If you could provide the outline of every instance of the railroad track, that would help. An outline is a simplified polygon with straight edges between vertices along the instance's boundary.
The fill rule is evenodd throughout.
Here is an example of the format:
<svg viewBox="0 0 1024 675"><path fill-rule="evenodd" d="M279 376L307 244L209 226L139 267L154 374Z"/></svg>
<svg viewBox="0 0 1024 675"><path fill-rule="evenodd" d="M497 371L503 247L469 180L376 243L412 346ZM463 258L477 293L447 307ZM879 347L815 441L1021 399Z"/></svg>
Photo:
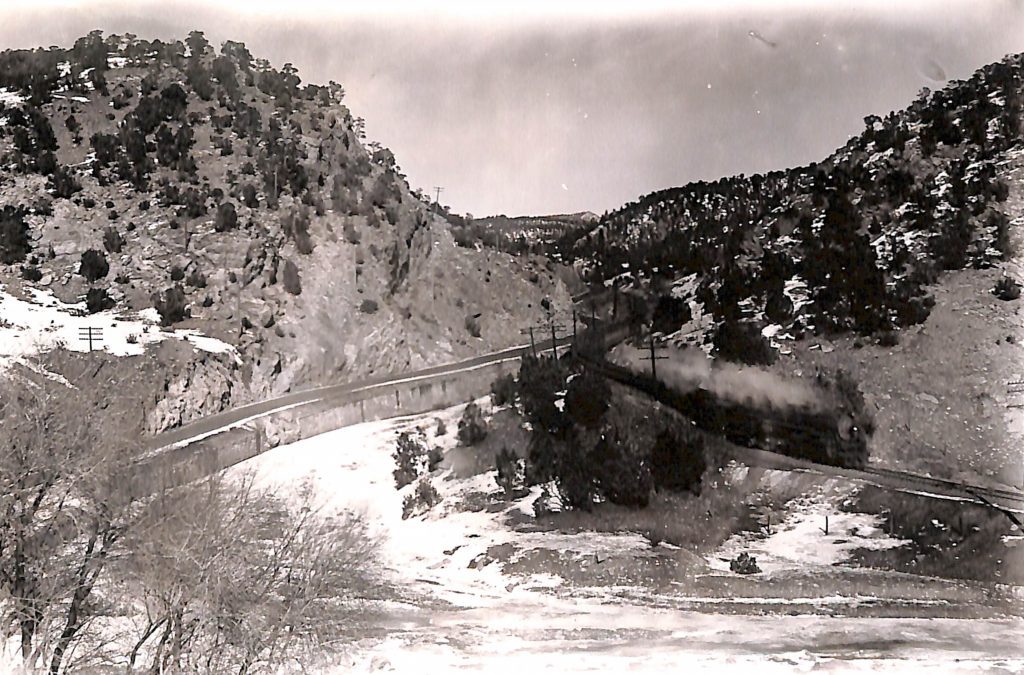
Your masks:
<svg viewBox="0 0 1024 675"><path fill-rule="evenodd" d="M1016 525L1024 529L1017 515L1024 515L1024 492L1000 488L976 485L881 467L851 468L818 463L757 448L751 448L730 443L737 457L747 463L768 468L807 472L847 478L872 484L882 488L922 495L984 505L1000 510ZM654 394L658 389L637 386L633 377L623 377L621 372L606 365L583 359L589 364L621 384L671 407L675 407L669 397L664 400Z"/></svg>
<svg viewBox="0 0 1024 675"><path fill-rule="evenodd" d="M951 480L880 467L869 467L861 470L864 472L882 477L898 479L910 483L915 482L930 487L937 487L949 490L961 490L969 494L981 495L991 499L1012 501L1017 503L1024 504L1024 493L1017 491L969 484Z"/></svg>

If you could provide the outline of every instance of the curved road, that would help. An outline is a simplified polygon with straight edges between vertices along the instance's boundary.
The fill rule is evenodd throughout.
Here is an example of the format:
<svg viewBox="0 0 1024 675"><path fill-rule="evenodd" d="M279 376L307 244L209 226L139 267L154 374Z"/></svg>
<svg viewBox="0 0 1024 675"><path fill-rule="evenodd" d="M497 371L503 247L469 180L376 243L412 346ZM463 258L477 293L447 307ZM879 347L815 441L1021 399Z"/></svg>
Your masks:
<svg viewBox="0 0 1024 675"><path fill-rule="evenodd" d="M145 455L151 455L153 451L199 439L236 426L246 421L257 418L285 409L318 402L373 389L377 389L477 368L520 358L531 350L530 345L521 345L456 362L404 373L379 376L356 381L329 385L293 392L274 398L242 406L208 416L189 424L164 432L145 441ZM572 342L572 336L564 336L556 339L557 346L562 347ZM538 351L551 348L549 340L537 344Z"/></svg>

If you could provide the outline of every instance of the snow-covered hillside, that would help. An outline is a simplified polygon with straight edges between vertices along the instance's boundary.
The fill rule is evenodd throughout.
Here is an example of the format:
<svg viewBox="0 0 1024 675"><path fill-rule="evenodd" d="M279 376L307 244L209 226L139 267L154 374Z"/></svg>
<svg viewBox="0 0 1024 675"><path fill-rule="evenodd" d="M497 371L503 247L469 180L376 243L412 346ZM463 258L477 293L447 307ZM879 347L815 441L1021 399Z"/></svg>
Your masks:
<svg viewBox="0 0 1024 675"><path fill-rule="evenodd" d="M738 603L774 607L814 608L817 615L835 608L840 615L883 601L862 582L853 588L828 579L855 546L890 547L904 543L884 536L873 517L851 513L834 519L829 538L816 531L829 499L846 498L830 489L794 503L790 515L778 521L772 536L735 538L710 557L702 579L691 589L681 582L665 592L637 586L582 586L560 575L555 564L546 571L512 564L526 560L575 558L583 565L601 565L603 561L678 555L670 546L654 546L638 534L540 532L513 523L530 523L535 494L498 506L493 470L460 479L443 467L430 478L444 500L425 514L402 519L402 500L412 487L396 490L393 477L395 436L401 431L418 428L450 455L456 444L454 433L462 405L439 413L353 426L273 450L232 470L237 476L253 471L258 484L298 497L310 490L325 511L356 510L366 514L383 542L388 575L399 581L407 599L389 606L385 635L358 640L329 672L449 672L457 669L475 672L670 672L686 667L724 672L791 672L795 667L866 671L971 672L979 668L1023 668L1024 656L1015 638L1021 621L898 619L776 615L763 617L688 611L672 607L718 606L723 611ZM744 547L766 557L767 585L818 566L822 582L787 596L769 585L734 599L730 593L707 594L706 587L743 581L719 560ZM767 484L777 483L786 476L769 472ZM745 470L735 467L733 480L745 480ZM946 606L946 600L932 600L919 606ZM438 418L450 432L436 435Z"/></svg>

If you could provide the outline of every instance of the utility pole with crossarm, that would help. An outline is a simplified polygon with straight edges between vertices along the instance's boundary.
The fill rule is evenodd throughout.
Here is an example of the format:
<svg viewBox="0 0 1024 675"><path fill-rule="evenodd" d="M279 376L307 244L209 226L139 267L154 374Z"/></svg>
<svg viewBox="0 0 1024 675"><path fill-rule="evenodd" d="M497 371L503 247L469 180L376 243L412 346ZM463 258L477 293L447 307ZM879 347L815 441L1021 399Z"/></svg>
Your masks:
<svg viewBox="0 0 1024 675"><path fill-rule="evenodd" d="M656 367L656 360L664 360L669 357L657 354L657 350L663 348L656 346L653 330L650 335L649 344L649 349L650 351L648 356L642 357L646 360L650 360L651 364L651 375L652 379L657 380Z"/></svg>

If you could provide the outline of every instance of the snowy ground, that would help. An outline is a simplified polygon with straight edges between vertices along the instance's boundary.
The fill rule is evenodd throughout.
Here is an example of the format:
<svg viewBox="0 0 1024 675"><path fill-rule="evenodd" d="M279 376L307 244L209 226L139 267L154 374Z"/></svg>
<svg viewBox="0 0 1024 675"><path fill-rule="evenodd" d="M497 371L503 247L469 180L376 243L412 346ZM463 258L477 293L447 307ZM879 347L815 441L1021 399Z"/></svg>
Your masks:
<svg viewBox="0 0 1024 675"><path fill-rule="evenodd" d="M643 601L644 588L574 590L555 574L507 575L499 562L470 566L494 544L514 543L518 551L540 548L583 555L652 555L650 543L634 534L515 532L506 522L510 511L529 512L530 497L499 510L461 508L476 495L497 491L492 472L456 480L449 471L431 478L444 501L425 515L402 520L403 491L394 489L392 452L398 431L421 426L431 444L452 448L462 405L440 413L353 426L272 450L232 470L255 473L257 483L294 495L308 487L325 510L362 510L382 537L388 570L411 594L431 599L421 606L395 603L383 637L366 637L341 658L333 672L513 672L676 672L688 666L715 672L790 672L796 670L915 672L1019 672L1024 669L1024 650L1018 645L1023 626L1020 620L891 619L798 615L755 616L682 610ZM900 546L882 534L878 523L863 515L830 512L830 535L822 533L825 493L794 500L772 534L731 538L709 561L713 574L732 576L715 568L735 550L754 551L767 576L783 574L787 569L825 569L842 560L854 546ZM850 602L850 597L828 597L804 598L811 603ZM435 437L436 418L443 418L449 434ZM770 605L787 599L762 598Z"/></svg>
<svg viewBox="0 0 1024 675"><path fill-rule="evenodd" d="M849 559L854 551L859 549L879 550L895 548L910 543L887 535L881 518L870 514L842 512L836 509L835 504L854 495L856 488L847 482L830 481L823 486L819 486L811 493L786 503L786 516L779 522L767 525L759 532L745 532L734 535L708 560L712 570L729 571L729 561L745 552L755 557L759 568L766 574L835 566ZM767 481L784 479L786 472L770 470L765 477Z"/></svg>
<svg viewBox="0 0 1024 675"><path fill-rule="evenodd" d="M74 351L89 351L89 343L81 338L82 329L89 328L98 329L100 335L92 344L93 349L106 351L115 355L142 355L146 345L173 338L188 340L196 349L216 353L230 353L239 358L233 347L221 341L204 335L194 330L160 330L159 325L159 314L152 308L136 313L130 318L113 311L106 311L90 315L86 313L85 303L66 304L55 298L50 291L33 288L25 288L30 300L22 299L9 294L0 284L0 369L20 359L59 347Z"/></svg>

